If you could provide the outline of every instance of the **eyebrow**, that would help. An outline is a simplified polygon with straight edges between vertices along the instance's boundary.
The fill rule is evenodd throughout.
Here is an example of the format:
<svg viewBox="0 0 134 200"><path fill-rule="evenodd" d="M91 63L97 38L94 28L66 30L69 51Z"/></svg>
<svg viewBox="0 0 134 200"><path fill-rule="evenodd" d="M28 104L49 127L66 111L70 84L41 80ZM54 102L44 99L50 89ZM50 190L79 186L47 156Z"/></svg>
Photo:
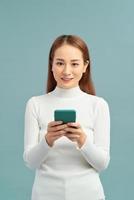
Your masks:
<svg viewBox="0 0 134 200"><path fill-rule="evenodd" d="M76 61L80 61L80 59L73 59L71 60L72 62ZM58 58L55 59L57 60L64 61L64 59Z"/></svg>

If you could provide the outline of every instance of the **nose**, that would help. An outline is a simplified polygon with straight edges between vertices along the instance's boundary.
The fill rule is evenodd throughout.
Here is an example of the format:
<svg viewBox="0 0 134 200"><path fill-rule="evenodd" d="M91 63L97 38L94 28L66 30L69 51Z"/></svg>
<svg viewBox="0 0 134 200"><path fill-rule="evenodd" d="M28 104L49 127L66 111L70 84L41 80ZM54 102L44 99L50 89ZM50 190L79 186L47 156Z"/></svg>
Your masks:
<svg viewBox="0 0 134 200"><path fill-rule="evenodd" d="M66 75L71 74L71 69L69 65L66 65L63 70L63 74Z"/></svg>

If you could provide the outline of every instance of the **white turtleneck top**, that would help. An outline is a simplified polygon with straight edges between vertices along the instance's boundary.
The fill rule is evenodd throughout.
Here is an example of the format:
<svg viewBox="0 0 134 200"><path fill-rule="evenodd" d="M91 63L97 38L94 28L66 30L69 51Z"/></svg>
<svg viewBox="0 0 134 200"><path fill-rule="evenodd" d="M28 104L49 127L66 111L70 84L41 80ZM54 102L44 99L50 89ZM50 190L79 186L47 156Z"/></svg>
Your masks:
<svg viewBox="0 0 134 200"><path fill-rule="evenodd" d="M107 168L110 160L110 116L108 103L104 98L88 94L82 91L79 86L68 89L64 89L57 86L53 91L43 95L32 97L27 101L25 115L24 148L23 159L28 167L36 170L36 174L32 194L32 200L43 200L42 196L44 195L44 199L55 200L75 200L81 198L79 193L77 197L77 191L74 196L70 189L70 188L77 188L75 183L82 179L85 184L90 186L87 189L87 194L84 200L97 200L104 197L104 193L102 185L99 178L99 173L103 170ZM76 148L76 144L64 136L55 141L53 147L50 147L45 140L45 135L47 132L47 126L50 121L54 121L54 109L76 109L76 122L79 122L83 130L87 136L85 142L81 148ZM53 198L48 195L48 191L52 188L50 194L54 193L56 187L61 179L65 181L61 184L66 192L60 199L60 191L56 193L58 198ZM73 180L70 184L72 183L72 186L65 186L69 180ZM51 187L49 184L53 185L53 181L55 181L55 186ZM83 190L82 198L86 194Z"/></svg>

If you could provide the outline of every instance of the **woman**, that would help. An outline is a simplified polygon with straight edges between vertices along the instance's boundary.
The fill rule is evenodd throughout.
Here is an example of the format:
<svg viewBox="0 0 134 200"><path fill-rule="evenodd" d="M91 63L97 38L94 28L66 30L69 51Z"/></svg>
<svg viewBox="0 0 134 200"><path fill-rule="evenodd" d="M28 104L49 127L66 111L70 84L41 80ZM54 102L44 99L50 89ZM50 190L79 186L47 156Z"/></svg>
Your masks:
<svg viewBox="0 0 134 200"><path fill-rule="evenodd" d="M103 170L107 168L110 158L110 117L108 104L104 98L96 96L94 87L91 79L90 60L87 46L83 40L80 37L72 35L60 35L53 43L49 55L49 62L47 88L47 93L39 96L34 96L29 99L26 105L25 118L25 125L24 148L23 158L27 166L32 169L36 169L35 179L32 190L32 200L96 200L105 199L104 191L98 174ZM54 109L76 109L76 122L64 123L61 121L54 121Z"/></svg>

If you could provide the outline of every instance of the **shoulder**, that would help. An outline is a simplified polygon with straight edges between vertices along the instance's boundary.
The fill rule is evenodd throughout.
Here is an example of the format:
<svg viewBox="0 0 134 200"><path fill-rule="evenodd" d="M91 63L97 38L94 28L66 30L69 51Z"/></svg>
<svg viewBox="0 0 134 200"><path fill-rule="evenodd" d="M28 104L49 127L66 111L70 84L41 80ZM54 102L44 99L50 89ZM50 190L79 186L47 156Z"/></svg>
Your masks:
<svg viewBox="0 0 134 200"><path fill-rule="evenodd" d="M107 111L105 110L109 111L109 104L107 100L103 97L89 94L85 93L85 97L87 97L85 99L87 100L87 104L91 105L95 113L99 111L100 109L100 112L104 110Z"/></svg>
<svg viewBox="0 0 134 200"><path fill-rule="evenodd" d="M104 115L108 115L106 114L110 115L109 104L107 100L103 97L97 97L97 100L95 108L95 115L100 114L101 116Z"/></svg>
<svg viewBox="0 0 134 200"><path fill-rule="evenodd" d="M85 97L94 104L99 105L97 104L104 105L108 105L108 101L103 97L89 94L85 93Z"/></svg>
<svg viewBox="0 0 134 200"><path fill-rule="evenodd" d="M27 99L26 103L27 105L35 107L41 104L45 101L47 100L48 94L43 94L41 95L32 96L28 99Z"/></svg>

